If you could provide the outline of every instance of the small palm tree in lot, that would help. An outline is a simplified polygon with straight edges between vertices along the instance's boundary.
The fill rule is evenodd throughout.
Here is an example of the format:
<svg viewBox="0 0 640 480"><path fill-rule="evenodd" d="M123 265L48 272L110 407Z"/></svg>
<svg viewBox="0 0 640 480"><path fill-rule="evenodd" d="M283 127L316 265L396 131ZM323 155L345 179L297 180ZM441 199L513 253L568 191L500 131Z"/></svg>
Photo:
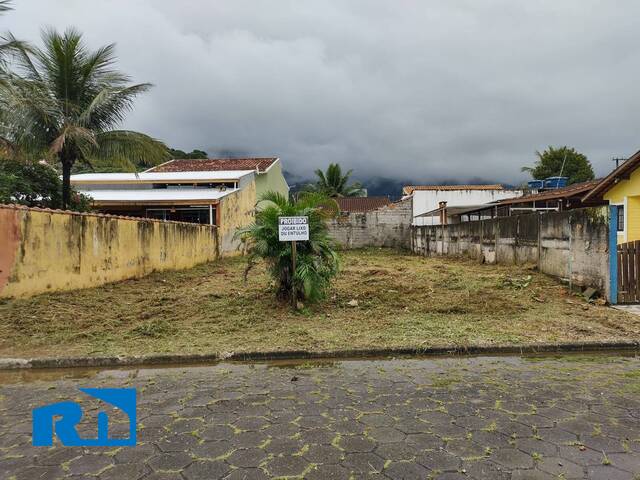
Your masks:
<svg viewBox="0 0 640 480"><path fill-rule="evenodd" d="M42 36L43 48L29 47L18 43L13 46L14 61L12 71L7 73L5 82L0 83L0 108L12 115L6 115L2 125L0 135L17 150L25 151L37 158L47 158L61 164L63 181L62 194L63 207L68 207L70 200L70 178L73 166L78 162L90 165L103 161L131 171L138 165L154 165L168 158L167 148L164 144L142 133L117 129L133 106L134 98L151 88L149 83L131 84L128 77L114 68L115 59L113 43L91 52L83 43L82 35L73 28L61 34L54 30L45 30Z"/></svg>
<svg viewBox="0 0 640 480"><path fill-rule="evenodd" d="M332 278L337 275L339 268L339 259L332 242L328 235L326 220L337 213L337 203L323 194L313 193L303 193L295 200L287 198L278 193L268 192L259 199L254 224L239 230L237 234L247 246L248 260L245 277L258 260L265 261L271 276L275 281L277 298L289 301L295 284L296 300L317 301L325 297ZM280 216L307 216L309 225L309 241L299 242L297 246L297 256L295 273L292 268L292 242L279 242L278 225Z"/></svg>

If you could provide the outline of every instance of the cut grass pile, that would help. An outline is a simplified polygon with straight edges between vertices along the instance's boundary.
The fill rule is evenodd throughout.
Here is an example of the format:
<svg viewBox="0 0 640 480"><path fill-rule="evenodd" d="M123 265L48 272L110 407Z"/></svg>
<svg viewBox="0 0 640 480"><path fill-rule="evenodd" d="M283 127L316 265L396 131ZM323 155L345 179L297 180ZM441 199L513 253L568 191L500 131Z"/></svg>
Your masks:
<svg viewBox="0 0 640 480"><path fill-rule="evenodd" d="M607 307L589 304L580 298L568 294L567 289L553 279L525 267L482 265L469 260L445 258L425 258L389 250L372 249L342 253L343 268L326 302L296 312L274 300L264 268L255 268L245 285L242 279L244 258L232 258L182 271L156 273L146 277L78 291L42 295L29 299L3 301L0 305L0 356L11 357L168 353L202 353L307 349L315 351L393 347L414 347L493 345L640 339L640 318Z"/></svg>

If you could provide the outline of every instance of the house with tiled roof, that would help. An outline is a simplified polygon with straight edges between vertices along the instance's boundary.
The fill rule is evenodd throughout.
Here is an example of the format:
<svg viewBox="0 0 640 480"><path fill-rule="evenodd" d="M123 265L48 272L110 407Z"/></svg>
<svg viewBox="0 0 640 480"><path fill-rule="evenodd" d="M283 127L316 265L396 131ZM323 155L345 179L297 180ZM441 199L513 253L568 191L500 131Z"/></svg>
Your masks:
<svg viewBox="0 0 640 480"><path fill-rule="evenodd" d="M424 217L431 217L446 218L448 223L455 223L537 212L541 213L548 212L559 212L579 208L600 206L606 204L600 196L596 196L587 200L582 199L589 192L599 183L599 179L572 184L565 187L544 189L537 191L530 191L526 194L485 204L476 205L460 206L445 204L440 205L435 209L422 215Z"/></svg>
<svg viewBox="0 0 640 480"><path fill-rule="evenodd" d="M256 192L258 199L264 192L275 191L287 197L289 192L289 187L284 177L281 160L276 157L254 157L250 158L221 158L199 159L174 159L145 171L149 173L190 172L246 171L251 171L255 172Z"/></svg>
<svg viewBox="0 0 640 480"><path fill-rule="evenodd" d="M336 204L337 202L341 214L358 213L362 213L375 210L379 208L390 204L391 202L389 198L385 196L375 196L371 197L341 197L335 198Z"/></svg>
<svg viewBox="0 0 640 480"><path fill-rule="evenodd" d="M524 191L515 189L506 189L500 184L486 184L484 185L410 185L403 188L404 199L412 198L413 210L413 225L438 225L448 220L438 215L428 214L445 205L460 207L477 206L502 200L522 196Z"/></svg>
<svg viewBox="0 0 640 480"><path fill-rule="evenodd" d="M93 208L101 213L215 225L217 228L222 250L229 251L237 244L234 234L238 227L246 226L252 222L256 201L262 193L272 190L288 195L288 186L282 174L281 161L277 158L256 158L185 160L173 160L139 173L90 173L71 175L71 182L75 189L90 198Z"/></svg>

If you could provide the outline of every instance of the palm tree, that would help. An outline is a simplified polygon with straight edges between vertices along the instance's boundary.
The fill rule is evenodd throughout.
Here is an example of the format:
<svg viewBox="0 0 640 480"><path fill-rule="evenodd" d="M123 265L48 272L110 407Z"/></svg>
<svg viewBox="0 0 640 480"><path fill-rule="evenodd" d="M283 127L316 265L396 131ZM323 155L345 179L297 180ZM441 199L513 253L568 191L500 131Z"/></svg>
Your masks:
<svg viewBox="0 0 640 480"><path fill-rule="evenodd" d="M253 224L238 231L236 235L240 237L248 247L248 260L245 278L258 259L265 260L272 278L276 281L276 296L282 300L291 300L292 287L295 282L296 301L300 299L315 301L324 297L332 278L338 273L339 259L329 236L326 221L327 217L334 215L339 211L335 201L319 193L302 193L297 200L289 199L279 193L267 192L259 200ZM296 269L292 272L292 249L291 242L279 242L278 223L279 216L307 216L309 223L309 241L299 242L297 246Z"/></svg>
<svg viewBox="0 0 640 480"><path fill-rule="evenodd" d="M364 192L362 185L357 182L347 186L349 178L353 172L350 170L343 175L340 165L331 163L325 172L319 169L314 171L318 179L315 185L311 185L311 190L323 193L328 196L333 198L338 197L344 197L361 196Z"/></svg>
<svg viewBox="0 0 640 480"><path fill-rule="evenodd" d="M113 43L91 52L84 44L81 34L72 28L61 34L54 30L45 30L42 35L43 47L28 49L19 44L14 47L16 68L11 72L5 85L0 85L0 108L11 113L3 125L5 132L0 132L0 137L34 156L45 157L61 164L63 181L62 194L63 208L68 207L70 200L70 179L72 168L78 162L92 166L97 161L105 161L133 171L136 164L153 165L167 159L167 148L163 143L141 133L114 128L124 120L126 113L132 109L135 97L151 88L149 83L131 84L129 77L114 69L115 57Z"/></svg>

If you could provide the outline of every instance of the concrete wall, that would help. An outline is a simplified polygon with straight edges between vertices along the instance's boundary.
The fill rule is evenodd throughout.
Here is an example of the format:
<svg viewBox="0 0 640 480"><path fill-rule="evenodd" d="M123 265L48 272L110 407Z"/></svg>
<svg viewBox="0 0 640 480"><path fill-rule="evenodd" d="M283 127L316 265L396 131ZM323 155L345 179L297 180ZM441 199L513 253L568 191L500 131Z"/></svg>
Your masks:
<svg viewBox="0 0 640 480"><path fill-rule="evenodd" d="M280 160L278 160L264 173L256 175L256 194L258 198L269 191L274 191L279 193L286 197L289 195L289 187L283 174L282 169L282 164Z"/></svg>
<svg viewBox="0 0 640 480"><path fill-rule="evenodd" d="M437 255L466 256L488 263L518 264L531 263L536 264L541 272L572 281L576 286L591 286L608 296L609 288L608 245L608 211L606 207L579 209L555 213L521 215L449 225L412 227L412 248L414 252L427 256Z"/></svg>
<svg viewBox="0 0 640 480"><path fill-rule="evenodd" d="M337 217L329 222L329 232L331 237L340 245L345 248L359 248L373 246L382 247L411 248L412 201L409 199L393 203L375 210L363 213L351 213Z"/></svg>
<svg viewBox="0 0 640 480"><path fill-rule="evenodd" d="M157 270L189 268L197 264L217 259L219 255L219 248L215 226L133 219L105 215L83 214L0 205L0 297L25 297L40 293L97 286L109 282L143 276Z"/></svg>
<svg viewBox="0 0 640 480"><path fill-rule="evenodd" d="M238 228L247 226L253 222L255 217L254 213L256 202L256 183L252 181L245 185L241 189L222 198L218 206L220 214L218 233L218 237L220 244L220 250L226 255L240 254L241 242L234 236Z"/></svg>
<svg viewBox="0 0 640 480"><path fill-rule="evenodd" d="M469 189L465 190L415 190L412 195L413 199L413 217L431 211L439 207L439 202L446 201L450 207L457 206L461 206L480 205L493 202L500 200L522 196L523 190L473 190ZM440 220L439 216L433 217L422 217L414 218L413 225L440 225Z"/></svg>

